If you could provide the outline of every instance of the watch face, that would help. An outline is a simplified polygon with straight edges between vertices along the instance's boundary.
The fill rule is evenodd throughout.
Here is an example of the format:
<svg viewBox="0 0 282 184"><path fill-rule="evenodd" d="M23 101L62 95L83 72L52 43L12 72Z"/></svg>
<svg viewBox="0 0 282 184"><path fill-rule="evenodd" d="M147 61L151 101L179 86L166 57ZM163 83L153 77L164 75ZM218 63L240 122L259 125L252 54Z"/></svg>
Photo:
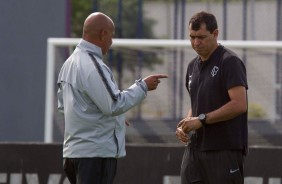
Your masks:
<svg viewBox="0 0 282 184"><path fill-rule="evenodd" d="M206 117L206 115L204 114L200 114L199 117L200 120L204 120Z"/></svg>

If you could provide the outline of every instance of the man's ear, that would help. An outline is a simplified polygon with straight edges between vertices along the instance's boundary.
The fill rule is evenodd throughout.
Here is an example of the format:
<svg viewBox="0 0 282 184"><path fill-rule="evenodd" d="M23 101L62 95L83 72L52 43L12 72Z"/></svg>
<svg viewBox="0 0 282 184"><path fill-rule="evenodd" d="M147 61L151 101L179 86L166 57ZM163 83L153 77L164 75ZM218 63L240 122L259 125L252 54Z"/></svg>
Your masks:
<svg viewBox="0 0 282 184"><path fill-rule="evenodd" d="M219 33L218 29L215 29L213 33L214 37L217 38Z"/></svg>
<svg viewBox="0 0 282 184"><path fill-rule="evenodd" d="M106 31L107 30L102 29L100 32L100 40L103 41L105 40L105 35L107 34Z"/></svg>

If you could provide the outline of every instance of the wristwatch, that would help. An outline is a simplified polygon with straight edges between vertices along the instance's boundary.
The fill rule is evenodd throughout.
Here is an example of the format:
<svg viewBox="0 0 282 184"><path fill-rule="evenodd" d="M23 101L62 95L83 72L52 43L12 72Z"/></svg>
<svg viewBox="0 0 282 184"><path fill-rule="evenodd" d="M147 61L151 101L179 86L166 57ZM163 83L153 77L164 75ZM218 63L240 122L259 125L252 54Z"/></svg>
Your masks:
<svg viewBox="0 0 282 184"><path fill-rule="evenodd" d="M198 116L198 117L200 121L202 124L202 126L206 126L206 116L207 118L206 114L203 114L203 113Z"/></svg>

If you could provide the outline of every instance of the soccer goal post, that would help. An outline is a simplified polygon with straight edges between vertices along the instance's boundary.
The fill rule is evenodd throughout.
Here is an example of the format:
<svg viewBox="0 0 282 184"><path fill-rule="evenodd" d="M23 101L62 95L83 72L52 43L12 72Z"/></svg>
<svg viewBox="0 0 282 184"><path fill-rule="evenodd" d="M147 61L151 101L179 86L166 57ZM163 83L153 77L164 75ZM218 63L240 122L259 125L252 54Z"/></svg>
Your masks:
<svg viewBox="0 0 282 184"><path fill-rule="evenodd" d="M275 87L272 92L274 96L271 103L274 103L272 108L268 110L269 112L274 111L276 113L268 115L271 116L275 115L273 119L281 118L281 115L278 113L281 111L281 79L278 78L282 76L281 72L281 57L278 62L275 54L278 50L281 54L282 45L282 41L251 41L219 40L218 42L222 45L231 49L259 51L259 58L255 56L257 52L252 52L250 56L256 58L253 60L259 59L263 60L263 57L260 57L261 55L265 56L266 55L271 57L274 61L271 65L271 70L263 70L266 61L261 61L262 65L260 65L260 68L257 68L257 72L264 71L273 73L269 74L271 78L275 78L270 81L271 85ZM74 38L48 38L47 43L47 53L46 76L46 83L45 106L45 120L44 141L47 143L53 142L53 126L54 102L56 99L55 94L56 78L55 80L56 49L59 47L72 48L77 45L80 39ZM158 39L113 39L113 43L112 48L123 48L146 49L156 48L160 49L175 49L185 51L186 48L192 50L189 40L180 40ZM268 90L263 88L262 92L254 91L254 95L255 95L259 98L269 93L263 91L264 90ZM263 107L267 103L268 99L263 99L261 103ZM262 77L263 82L267 82L269 76ZM256 76L251 76L251 78L256 78ZM261 75L265 75L263 72ZM251 70L253 68L248 68ZM267 85L264 87L267 88ZM277 110L278 107L280 110ZM186 76L182 76L183 78Z"/></svg>

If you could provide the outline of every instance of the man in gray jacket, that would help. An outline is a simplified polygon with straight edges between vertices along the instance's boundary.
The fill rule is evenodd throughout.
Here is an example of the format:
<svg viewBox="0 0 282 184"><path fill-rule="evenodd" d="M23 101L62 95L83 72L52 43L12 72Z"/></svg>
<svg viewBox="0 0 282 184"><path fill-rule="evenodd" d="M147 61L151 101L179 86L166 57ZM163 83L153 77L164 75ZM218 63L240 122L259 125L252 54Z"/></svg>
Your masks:
<svg viewBox="0 0 282 184"><path fill-rule="evenodd" d="M58 93L58 109L64 113L65 121L65 130L63 150L64 166L65 173L72 184L112 184L115 176L116 170L117 158L126 156L125 147L125 140L126 122L124 113L141 102L146 97L147 91L156 89L160 82L160 78L167 78L167 75L159 74L149 76L143 79L138 80L126 90L120 91L114 79L112 71L107 67L103 61L103 57L108 51L112 43L112 39L115 31L114 23L108 16L99 12L89 14L84 23L83 30L83 36L73 53L66 61L62 67L58 79L59 88Z"/></svg>

